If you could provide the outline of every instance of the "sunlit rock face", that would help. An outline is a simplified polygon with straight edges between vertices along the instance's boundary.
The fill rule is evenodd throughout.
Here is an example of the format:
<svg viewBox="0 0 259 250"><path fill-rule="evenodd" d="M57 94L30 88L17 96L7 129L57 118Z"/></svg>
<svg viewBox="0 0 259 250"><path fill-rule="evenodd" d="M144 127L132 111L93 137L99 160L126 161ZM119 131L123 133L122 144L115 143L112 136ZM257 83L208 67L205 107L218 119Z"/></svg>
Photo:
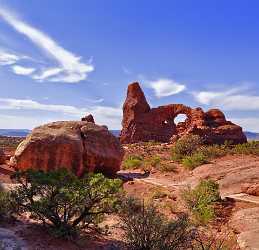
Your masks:
<svg viewBox="0 0 259 250"><path fill-rule="evenodd" d="M128 86L127 95L123 108L123 114L122 129L120 139L122 143L133 143L146 141L173 142L177 140L181 137L187 134L197 134L201 136L207 144L221 144L226 141L230 141L235 144L247 142L247 138L243 132L241 127L229 121L227 121L223 112L217 109L212 109L205 113L201 108L192 108L182 104L172 104L151 108L150 107L140 86L136 81ZM175 118L181 114L186 115L186 120L177 124L175 122Z"/></svg>
<svg viewBox="0 0 259 250"><path fill-rule="evenodd" d="M80 176L87 172L101 172L108 175L113 175L120 170L120 166L124 153L122 148L118 139L110 133L107 129L102 126L99 126L91 122L81 121L63 121L48 124L35 128L32 132L18 147L13 158L11 160L11 165L16 168L21 170L25 170L30 168L35 169L40 169L46 171L62 168L65 168Z"/></svg>

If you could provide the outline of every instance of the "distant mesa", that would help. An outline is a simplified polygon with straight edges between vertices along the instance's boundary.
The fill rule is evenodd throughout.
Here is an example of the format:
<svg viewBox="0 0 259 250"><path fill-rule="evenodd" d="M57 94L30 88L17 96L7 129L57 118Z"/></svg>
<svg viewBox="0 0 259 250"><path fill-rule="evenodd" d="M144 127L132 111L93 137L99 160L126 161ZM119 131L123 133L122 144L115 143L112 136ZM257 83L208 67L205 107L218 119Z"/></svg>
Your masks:
<svg viewBox="0 0 259 250"><path fill-rule="evenodd" d="M243 132L241 127L231 122L226 120L224 113L218 109L212 109L205 113L201 108L193 108L186 106L183 104L171 104L154 108L150 108L150 107L140 86L136 81L128 86L127 95L123 108L123 113L122 130L120 136L120 141L123 143L132 143L149 141L166 142L173 142L185 135L190 134L196 134L202 137L207 144L222 144L226 141L230 141L235 144L247 142L246 136ZM175 122L176 117L182 114L186 115L186 120L177 124Z"/></svg>
<svg viewBox="0 0 259 250"><path fill-rule="evenodd" d="M32 130L24 129L0 129L0 136L18 137L24 137L28 135L31 131Z"/></svg>
<svg viewBox="0 0 259 250"><path fill-rule="evenodd" d="M115 175L116 172L119 171L124 152L118 139L108 131L105 127L96 125L92 122L82 121L62 121L51 123L35 128L32 132L18 147L13 158L11 158L11 164L15 169L25 170L30 168L35 169L39 169L45 171L54 170L60 168L65 168L76 174L77 176L81 176L88 172L100 172L110 176Z"/></svg>

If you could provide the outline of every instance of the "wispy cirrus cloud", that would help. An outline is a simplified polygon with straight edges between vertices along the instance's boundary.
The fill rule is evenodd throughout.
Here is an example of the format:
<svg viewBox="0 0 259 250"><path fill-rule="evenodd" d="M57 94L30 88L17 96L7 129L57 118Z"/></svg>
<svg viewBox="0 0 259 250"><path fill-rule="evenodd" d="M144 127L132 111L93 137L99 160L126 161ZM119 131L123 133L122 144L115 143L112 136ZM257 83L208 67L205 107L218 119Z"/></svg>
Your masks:
<svg viewBox="0 0 259 250"><path fill-rule="evenodd" d="M35 72L36 69L35 68L25 67L17 65L14 65L12 68L13 72L18 75L22 75L27 76L25 75L30 75L34 72Z"/></svg>
<svg viewBox="0 0 259 250"><path fill-rule="evenodd" d="M177 94L185 90L186 88L186 86L173 80L173 79L164 78L160 78L155 81L149 81L147 82L147 86L148 86L154 90L156 97L160 98L169 96Z"/></svg>
<svg viewBox="0 0 259 250"><path fill-rule="evenodd" d="M102 98L97 99L83 98L86 102L91 103L101 103L105 100Z"/></svg>
<svg viewBox="0 0 259 250"><path fill-rule="evenodd" d="M219 92L207 91L194 92L193 95L195 100L204 105L215 106L221 107L225 110L235 110L244 111L249 110L254 111L259 110L259 96L255 95L245 94L243 86L239 88L234 88Z"/></svg>
<svg viewBox="0 0 259 250"><path fill-rule="evenodd" d="M81 108L70 105L49 104L45 104L40 102L28 99L0 98L0 110L19 111L19 112L28 110L35 111L33 110L41 111L45 111L53 113L65 115L68 118L77 120L81 117L89 113L93 114L98 124L104 124L108 125L108 127L112 129L116 129L120 128L121 124L122 115L122 111L121 107L102 106L98 105L93 106L85 108Z"/></svg>
<svg viewBox="0 0 259 250"><path fill-rule="evenodd" d="M19 61L20 60L24 58L23 56L19 56L13 53L10 53L3 51L0 50L0 65L3 66L8 65L12 65Z"/></svg>
<svg viewBox="0 0 259 250"><path fill-rule="evenodd" d="M86 79L89 73L93 71L94 67L90 60L88 63L82 62L81 57L77 56L71 52L65 49L61 46L53 39L45 33L22 20L8 10L0 6L0 17L4 20L14 29L21 34L25 36L30 39L33 44L42 50L55 60L56 65L51 67L43 68L38 69L37 73L33 74L31 72L30 76L34 79L40 81L46 81L75 83ZM18 60L15 55L2 55L2 60L0 55L0 64L15 64Z"/></svg>
<svg viewBox="0 0 259 250"><path fill-rule="evenodd" d="M258 126L259 122L259 118L255 117L238 118L234 118L236 117L232 118L231 117L231 121L237 124L238 124L246 130L252 132L257 132L258 134L259 130Z"/></svg>
<svg viewBox="0 0 259 250"><path fill-rule="evenodd" d="M52 121L52 119L45 116L32 116L16 115L12 115L0 114L0 128L3 129L7 128L10 129L31 129L42 124L44 124ZM19 122L16 121L19 120Z"/></svg>

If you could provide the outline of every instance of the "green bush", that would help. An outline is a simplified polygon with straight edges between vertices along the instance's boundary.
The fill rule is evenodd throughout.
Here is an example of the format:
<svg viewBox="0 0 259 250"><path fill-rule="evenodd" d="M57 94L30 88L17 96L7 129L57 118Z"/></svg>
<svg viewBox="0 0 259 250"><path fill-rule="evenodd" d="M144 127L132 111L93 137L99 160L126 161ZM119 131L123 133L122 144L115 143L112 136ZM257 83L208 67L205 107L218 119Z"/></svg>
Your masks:
<svg viewBox="0 0 259 250"><path fill-rule="evenodd" d="M151 171L153 167L154 168L158 168L161 162L161 160L160 156L155 155L149 158L144 160L143 167L145 171Z"/></svg>
<svg viewBox="0 0 259 250"><path fill-rule="evenodd" d="M141 143L145 146L150 147L155 146L159 144L160 143L153 140L149 140L151 141Z"/></svg>
<svg viewBox="0 0 259 250"><path fill-rule="evenodd" d="M122 204L121 209L120 216L122 224L125 234L125 239L128 245L129 249L134 250L154 250L163 249L167 250L176 249L187 249L191 246L192 238L193 234L190 228L188 217L185 215L175 220L169 220L165 218L162 214L158 212L156 207L152 204L146 205L138 200L131 198L125 200Z"/></svg>
<svg viewBox="0 0 259 250"><path fill-rule="evenodd" d="M247 143L235 145L232 150L232 153L237 154L241 154L250 155L248 154L255 155L259 155L259 141L252 141Z"/></svg>
<svg viewBox="0 0 259 250"><path fill-rule="evenodd" d="M12 197L16 202L17 210L18 214L29 212L33 218L42 221L44 225L48 225L57 236L69 238L74 237L79 229L96 227L105 214L112 212L117 203L117 195L121 187L121 181L116 179L110 179L106 178L101 174L90 174L80 179L71 173L64 170L59 170L46 173L41 171L30 170L23 172L17 172L13 177L21 185L10 193Z"/></svg>
<svg viewBox="0 0 259 250"><path fill-rule="evenodd" d="M164 164L160 164L158 169L162 172L175 172L177 168L177 165L176 164L168 163L169 164L162 163Z"/></svg>
<svg viewBox="0 0 259 250"><path fill-rule="evenodd" d="M201 138L197 135L187 135L183 137L176 142L172 149L172 159L177 161L181 161L184 157L189 156L190 156L200 148L203 144L203 142Z"/></svg>
<svg viewBox="0 0 259 250"><path fill-rule="evenodd" d="M143 163L143 158L140 156L134 155L129 156L127 159L124 160L122 165L123 167L123 169L135 169L141 167Z"/></svg>
<svg viewBox="0 0 259 250"><path fill-rule="evenodd" d="M211 180L203 180L198 184L197 188L184 190L182 196L188 208L194 217L197 222L204 224L208 223L208 222L214 218L215 214L213 204L214 206L214 203L220 200L219 189L219 188L218 184Z"/></svg>
<svg viewBox="0 0 259 250"><path fill-rule="evenodd" d="M172 149L172 159L181 163L184 158L184 165L187 165L187 167L192 164L193 161L200 161L196 158L205 158L209 160L224 156L228 154L234 154L255 155L259 155L259 141L251 141L246 143L235 145L228 141L221 145L204 145L201 138L197 135L188 135L183 137L177 141ZM193 165L198 166L198 163Z"/></svg>
<svg viewBox="0 0 259 250"><path fill-rule="evenodd" d="M193 243L192 249L199 250L228 250L232 249L228 247L225 241L225 238L220 237L214 233L213 232L209 232L209 236L207 230L206 231L202 230L198 231L200 232L197 232L195 239Z"/></svg>
<svg viewBox="0 0 259 250"><path fill-rule="evenodd" d="M0 219L8 218L12 215L13 209L12 203L10 195L10 192L6 191L1 187L0 188Z"/></svg>
<svg viewBox="0 0 259 250"><path fill-rule="evenodd" d="M168 196L168 192L164 189L160 187L155 187L150 190L151 192L150 197L153 201L153 199L157 199L166 198Z"/></svg>
<svg viewBox="0 0 259 250"><path fill-rule="evenodd" d="M146 161L154 168L158 167L161 162L161 157L157 155L153 156Z"/></svg>
<svg viewBox="0 0 259 250"><path fill-rule="evenodd" d="M183 166L190 170L192 170L197 167L208 162L207 157L201 152L197 152L193 154L182 159L182 162Z"/></svg>
<svg viewBox="0 0 259 250"><path fill-rule="evenodd" d="M220 145L214 144L216 145L210 145L204 146L199 149L199 153L200 151L206 158L210 160L210 159L214 159L218 157L222 157L230 153L230 147L229 147L225 145Z"/></svg>

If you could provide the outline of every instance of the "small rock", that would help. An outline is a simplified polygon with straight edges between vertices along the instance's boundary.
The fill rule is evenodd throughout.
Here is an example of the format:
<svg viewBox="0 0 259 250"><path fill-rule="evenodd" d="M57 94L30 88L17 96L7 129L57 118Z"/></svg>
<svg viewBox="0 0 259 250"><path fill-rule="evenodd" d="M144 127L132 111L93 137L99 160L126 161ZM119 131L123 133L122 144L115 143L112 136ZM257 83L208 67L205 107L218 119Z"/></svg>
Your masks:
<svg viewBox="0 0 259 250"><path fill-rule="evenodd" d="M242 193L245 193L250 195L259 196L259 183L246 183L241 185L241 189Z"/></svg>

